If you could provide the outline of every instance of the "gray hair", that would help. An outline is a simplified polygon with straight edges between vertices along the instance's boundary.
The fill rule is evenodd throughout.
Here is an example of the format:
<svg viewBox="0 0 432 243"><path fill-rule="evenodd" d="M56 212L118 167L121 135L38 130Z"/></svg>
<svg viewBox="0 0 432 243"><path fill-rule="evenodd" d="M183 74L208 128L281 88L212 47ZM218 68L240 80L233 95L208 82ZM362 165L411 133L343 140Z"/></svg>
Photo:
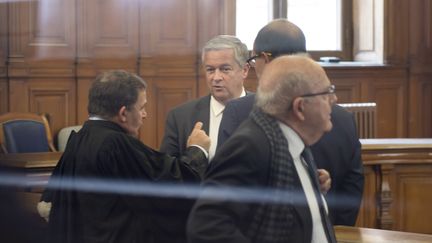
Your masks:
<svg viewBox="0 0 432 243"><path fill-rule="evenodd" d="M208 41L202 49L202 62L204 62L204 54L209 51L216 51L228 49L232 49L234 52L234 56L235 60L240 67L243 67L246 63L247 59L249 58L249 54L247 46L242 42L237 37L229 35L219 35L215 37Z"/></svg>

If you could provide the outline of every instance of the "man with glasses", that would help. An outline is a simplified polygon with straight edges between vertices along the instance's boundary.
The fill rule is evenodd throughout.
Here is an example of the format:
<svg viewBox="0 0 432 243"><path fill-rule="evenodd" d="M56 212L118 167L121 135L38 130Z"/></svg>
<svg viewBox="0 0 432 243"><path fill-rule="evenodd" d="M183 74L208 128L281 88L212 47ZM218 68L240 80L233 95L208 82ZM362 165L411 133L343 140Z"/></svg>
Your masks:
<svg viewBox="0 0 432 243"><path fill-rule="evenodd" d="M188 136L192 130L195 123L199 121L203 123L203 130L208 134L211 139L211 143L209 151L209 160L213 157L216 149L219 125L222 118L225 105L230 100L244 96L247 94L244 89L243 83L248 74L249 68L246 62L249 55L246 45L237 38L233 36L225 35L221 35L215 37L206 43L202 51L202 63L205 73L206 80L210 93L209 95L186 103L179 106L170 111L167 116L164 135L160 150L175 156L181 154L186 148L186 144Z"/></svg>
<svg viewBox="0 0 432 243"><path fill-rule="evenodd" d="M356 221L362 197L364 182L363 167L361 157L361 145L358 138L355 122L352 115L340 106L334 104L331 116L333 125L333 129L322 137L317 143L312 146L313 155L318 168L326 169L330 174L332 178L331 187L326 196L329 206L330 216L334 225L354 225ZM254 55L248 59L248 64L255 69L258 78L260 78L264 68L277 56L302 53L306 52L304 35L300 28L285 19L277 19L264 26L258 33L254 43ZM218 148L233 134L236 129L249 115L253 107L255 96L250 94L249 96L234 100L228 103L225 109L223 118L220 125L218 141ZM313 95L323 95L335 92L334 86L330 86L329 90Z"/></svg>
<svg viewBox="0 0 432 243"><path fill-rule="evenodd" d="M275 58L263 71L256 95L256 107L228 141L219 149L206 173L203 183L203 191L192 210L187 225L187 235L189 243L222 242L247 242L252 243L271 242L336 243L333 227L328 216L327 207L322 193L320 192L318 174L308 147L318 141L322 135L332 129L331 114L332 106L337 100L334 89L321 66L308 57L291 55Z"/></svg>

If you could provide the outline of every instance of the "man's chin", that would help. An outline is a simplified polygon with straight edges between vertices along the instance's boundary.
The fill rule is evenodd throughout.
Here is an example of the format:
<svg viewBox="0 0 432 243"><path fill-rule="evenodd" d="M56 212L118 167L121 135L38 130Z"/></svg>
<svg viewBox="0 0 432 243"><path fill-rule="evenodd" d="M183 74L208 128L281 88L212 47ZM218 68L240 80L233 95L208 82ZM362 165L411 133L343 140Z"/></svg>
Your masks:
<svg viewBox="0 0 432 243"><path fill-rule="evenodd" d="M330 130L334 127L333 126L331 122L329 122L329 125L328 125L326 130L325 131L326 133L332 131Z"/></svg>

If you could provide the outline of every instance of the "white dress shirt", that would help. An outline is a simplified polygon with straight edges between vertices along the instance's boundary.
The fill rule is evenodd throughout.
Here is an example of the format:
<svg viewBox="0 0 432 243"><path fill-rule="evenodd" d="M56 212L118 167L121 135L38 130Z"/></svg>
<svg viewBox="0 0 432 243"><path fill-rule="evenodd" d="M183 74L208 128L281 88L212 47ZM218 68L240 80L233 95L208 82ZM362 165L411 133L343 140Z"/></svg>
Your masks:
<svg viewBox="0 0 432 243"><path fill-rule="evenodd" d="M310 177L307 171L306 164L301 156L305 146L303 142L297 133L288 126L280 122L279 123L280 127L289 144L289 151L293 159L294 165L299 176L303 189L305 193L308 205L311 213L313 230L312 231L312 239L311 243L318 243L327 242L327 239L321 217L318 203L314 191L312 182ZM322 199L327 212L326 201L321 193Z"/></svg>
<svg viewBox="0 0 432 243"><path fill-rule="evenodd" d="M218 101L212 96L211 95L210 104L210 108L209 129L209 136L211 140L211 142L209 150L209 162L214 157L218 140L219 127L222 119L224 108L225 110L225 104L221 103ZM244 88L240 96L241 97L245 96L246 94Z"/></svg>

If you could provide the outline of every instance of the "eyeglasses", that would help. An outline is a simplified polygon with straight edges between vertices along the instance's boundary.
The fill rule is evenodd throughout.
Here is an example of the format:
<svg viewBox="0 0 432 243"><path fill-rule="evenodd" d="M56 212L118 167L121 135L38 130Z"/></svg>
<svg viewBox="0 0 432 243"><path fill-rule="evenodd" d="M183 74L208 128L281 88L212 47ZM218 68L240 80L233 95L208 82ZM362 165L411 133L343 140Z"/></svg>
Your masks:
<svg viewBox="0 0 432 243"><path fill-rule="evenodd" d="M315 93L313 93L305 94L298 97L312 97L322 95L335 94L336 90L335 85L330 85L326 91Z"/></svg>
<svg viewBox="0 0 432 243"><path fill-rule="evenodd" d="M272 56L272 54L268 52L261 52L260 54L256 55L253 56L246 60L246 63L251 67L255 67L256 65L256 59L264 55L268 56Z"/></svg>

